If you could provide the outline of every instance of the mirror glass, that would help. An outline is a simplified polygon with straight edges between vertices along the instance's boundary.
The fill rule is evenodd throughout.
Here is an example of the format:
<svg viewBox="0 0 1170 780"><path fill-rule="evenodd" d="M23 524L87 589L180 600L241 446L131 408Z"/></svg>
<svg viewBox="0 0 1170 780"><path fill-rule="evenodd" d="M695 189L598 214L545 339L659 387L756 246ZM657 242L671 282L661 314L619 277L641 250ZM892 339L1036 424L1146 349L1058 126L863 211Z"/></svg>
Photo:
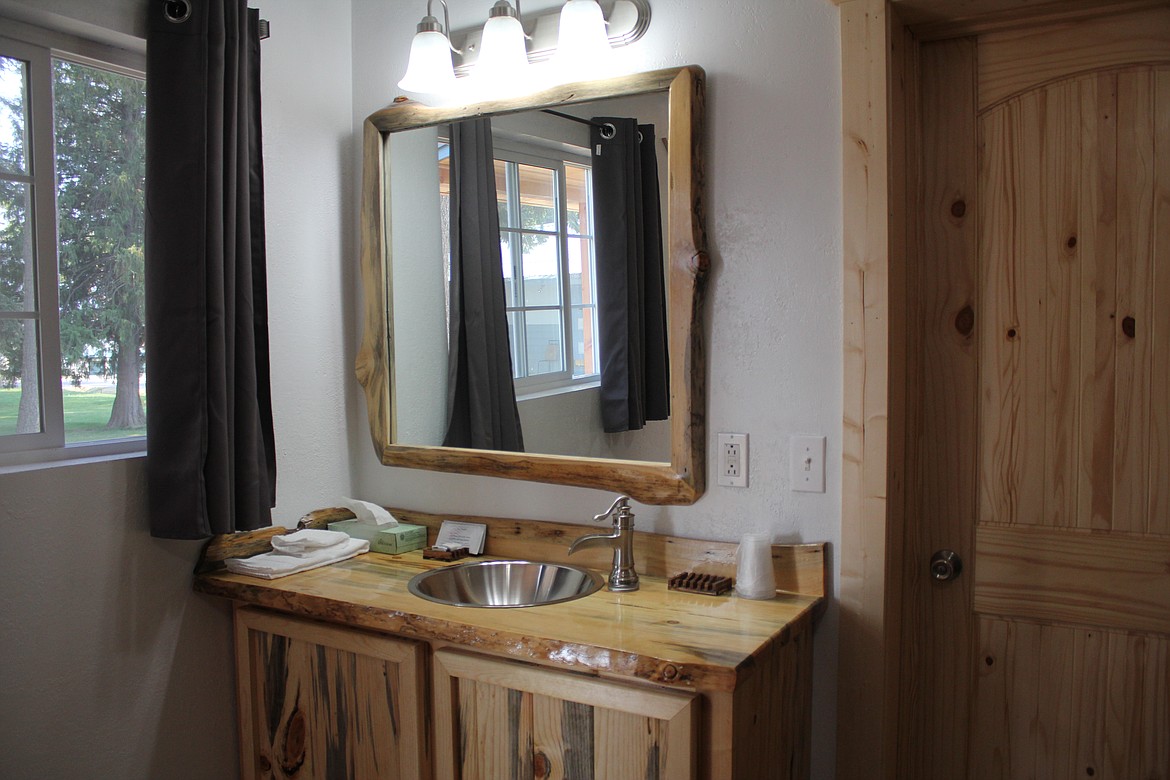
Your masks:
<svg viewBox="0 0 1170 780"><path fill-rule="evenodd" d="M491 124L513 375L525 451L534 453L663 462L671 460L669 419L649 420L639 430L606 433L602 422L599 374L603 357L598 336L597 299L601 294L596 267L593 177L589 121L603 117L625 117L652 128L658 159L658 194L667 193L668 97L662 92L590 101L553 110L538 109L493 117ZM450 250L450 150L447 124L386 134L383 151L387 180L388 245L393 262L387 285L393 344L396 443L411 445L442 445L447 423ZM666 213L660 209L658 230L667 234ZM660 256L654 266L664 275Z"/></svg>
<svg viewBox="0 0 1170 780"><path fill-rule="evenodd" d="M690 65L613 79L557 86L531 96L441 109L404 101L370 115L363 126L361 241L364 329L355 369L365 393L372 441L383 464L590 487L624 493L646 504L690 504L705 488L705 365L702 332L703 289L708 268L702 201L702 132L704 73ZM491 392L516 390L524 452L446 446L448 378L449 256L447 141L454 122L491 117L494 172L470 200L490 202L478 211L490 229L475 231L487 264L455 263L456 274L497 268L502 274L508 326L507 347L513 378L499 371ZM661 272L658 317L629 318L660 331L654 342L666 347L651 375L660 381L641 429L605 433L596 378L606 359L606 333L595 324L621 296L604 297L610 281L596 276L596 245L607 243L606 231L595 235L597 225L617 224L601 212L621 198L602 197L612 182L600 169L627 170L615 155L597 158L597 135L608 118L635 137L637 125L654 125L654 135L638 154L657 156L660 213L624 221L661 236L660 263L631 264L631 289ZM614 406L607 391L605 418L612 419ZM498 292L499 281L473 288ZM655 175L646 173L640 191L646 191ZM494 260L495 235L500 243L500 261Z"/></svg>

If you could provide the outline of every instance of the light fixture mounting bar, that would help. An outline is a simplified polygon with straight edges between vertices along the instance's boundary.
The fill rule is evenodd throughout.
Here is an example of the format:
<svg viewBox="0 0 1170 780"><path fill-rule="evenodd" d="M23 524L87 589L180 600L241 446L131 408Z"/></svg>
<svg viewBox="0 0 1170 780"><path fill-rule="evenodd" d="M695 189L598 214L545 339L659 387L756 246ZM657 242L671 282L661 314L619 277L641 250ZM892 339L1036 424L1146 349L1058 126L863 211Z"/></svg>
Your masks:
<svg viewBox="0 0 1170 780"><path fill-rule="evenodd" d="M609 41L612 48L631 44L643 37L649 25L651 13L649 0L598 0L607 20ZM559 8L521 19L526 33L532 42L529 48L528 57L530 64L550 60L557 48L560 12ZM453 48L457 39L463 56L457 58L454 69L456 76L467 76L478 58L482 27L454 32L449 35Z"/></svg>

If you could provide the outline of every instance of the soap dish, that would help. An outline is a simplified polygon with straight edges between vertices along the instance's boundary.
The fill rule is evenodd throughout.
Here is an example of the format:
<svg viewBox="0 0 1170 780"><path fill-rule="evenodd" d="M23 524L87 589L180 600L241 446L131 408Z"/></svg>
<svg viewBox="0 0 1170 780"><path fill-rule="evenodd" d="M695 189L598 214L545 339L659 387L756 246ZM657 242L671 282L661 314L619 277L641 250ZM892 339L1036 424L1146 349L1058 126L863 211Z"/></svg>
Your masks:
<svg viewBox="0 0 1170 780"><path fill-rule="evenodd" d="M713 574L702 574L688 571L672 576L668 581L668 589L717 596L730 590L734 583L732 578Z"/></svg>
<svg viewBox="0 0 1170 780"><path fill-rule="evenodd" d="M453 561L469 556L469 548L463 547L452 550L439 547L428 547L423 550L423 559L429 559L447 561Z"/></svg>

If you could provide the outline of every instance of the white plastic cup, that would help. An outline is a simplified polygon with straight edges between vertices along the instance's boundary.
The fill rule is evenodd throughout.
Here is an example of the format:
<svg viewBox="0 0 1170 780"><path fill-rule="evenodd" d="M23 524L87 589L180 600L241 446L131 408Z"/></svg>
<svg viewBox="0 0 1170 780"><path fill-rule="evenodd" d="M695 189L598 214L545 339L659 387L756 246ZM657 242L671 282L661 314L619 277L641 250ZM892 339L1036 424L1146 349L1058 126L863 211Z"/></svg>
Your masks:
<svg viewBox="0 0 1170 780"><path fill-rule="evenodd" d="M736 555L737 569L735 590L739 596L750 599L772 599L775 595L775 579L771 554L771 538L769 534L761 533L747 533L742 536Z"/></svg>

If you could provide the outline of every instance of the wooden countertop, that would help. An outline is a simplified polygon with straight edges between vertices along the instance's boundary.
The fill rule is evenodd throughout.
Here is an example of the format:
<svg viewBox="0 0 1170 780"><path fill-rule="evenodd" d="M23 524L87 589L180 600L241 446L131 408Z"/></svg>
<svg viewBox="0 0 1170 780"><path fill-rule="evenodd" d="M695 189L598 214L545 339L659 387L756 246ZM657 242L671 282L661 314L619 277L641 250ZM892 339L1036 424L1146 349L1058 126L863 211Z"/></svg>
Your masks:
<svg viewBox="0 0 1170 780"><path fill-rule="evenodd" d="M447 606L422 599L407 591L407 582L418 572L450 564L423 559L420 551L396 555L369 553L325 567L273 580L204 569L195 579L196 591L289 613L517 659L609 677L630 678L697 689L730 691L752 675L756 658L811 627L813 615L823 600L815 566L822 566L819 582L823 583L823 545L774 546L778 583L814 583L807 594L780 592L771 600L747 600L730 593L716 597L668 590L664 573L688 570L718 571L735 549L732 543L686 540L644 533L635 537L641 588L631 593L598 592L575 601L526 608L476 608ZM593 529L549 523L460 517L490 522L488 557L564 561L566 530L580 534ZM583 551L573 562L601 571L609 551ZM318 526L346 515L346 510L321 510L306 516L305 526ZM391 509L401 519L437 527L438 516ZM239 550L231 536L226 549ZM526 531L522 534L504 534L503 529ZM512 548L522 536L524 550ZM542 537L556 542L542 547ZM205 553L205 563L216 555Z"/></svg>

